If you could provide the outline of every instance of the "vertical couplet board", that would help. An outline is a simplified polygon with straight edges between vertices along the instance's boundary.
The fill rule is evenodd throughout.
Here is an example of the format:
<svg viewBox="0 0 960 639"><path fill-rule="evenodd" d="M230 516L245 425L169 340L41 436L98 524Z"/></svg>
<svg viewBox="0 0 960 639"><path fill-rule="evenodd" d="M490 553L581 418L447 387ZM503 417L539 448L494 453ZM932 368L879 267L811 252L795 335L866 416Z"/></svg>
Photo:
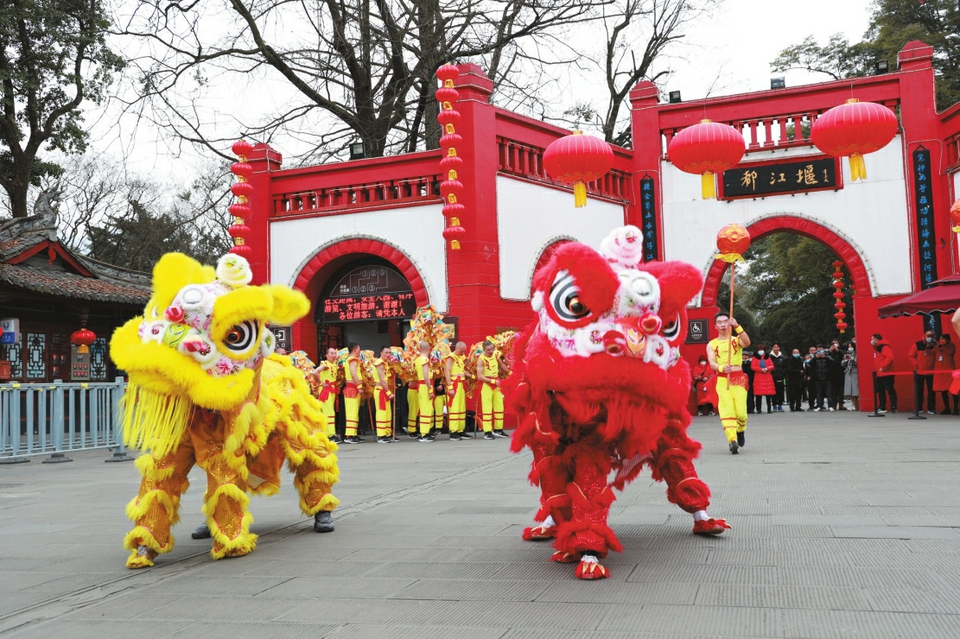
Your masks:
<svg viewBox="0 0 960 639"><path fill-rule="evenodd" d="M658 218L657 214L655 180L647 174L640 181L642 230L643 236L643 262L648 262L657 260L659 256L658 245Z"/></svg>
<svg viewBox="0 0 960 639"><path fill-rule="evenodd" d="M935 235L933 199L931 184L931 172L930 151L920 145L912 153L913 166L912 177L914 188L916 215L917 249L921 290L929 288L931 283L937 279L937 271L935 247ZM938 336L941 332L941 322L940 313L925 316L924 321L926 330L933 330Z"/></svg>

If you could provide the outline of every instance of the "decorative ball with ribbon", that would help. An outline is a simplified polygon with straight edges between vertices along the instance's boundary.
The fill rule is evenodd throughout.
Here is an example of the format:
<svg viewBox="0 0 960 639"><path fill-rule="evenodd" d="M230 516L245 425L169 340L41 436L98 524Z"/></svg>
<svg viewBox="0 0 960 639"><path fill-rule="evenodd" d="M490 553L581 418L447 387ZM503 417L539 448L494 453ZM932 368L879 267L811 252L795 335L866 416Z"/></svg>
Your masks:
<svg viewBox="0 0 960 639"><path fill-rule="evenodd" d="M74 332L71 336L71 341L73 344L78 346L77 351L80 354L84 354L89 352L89 347L96 341L97 337L94 332L84 327Z"/></svg>
<svg viewBox="0 0 960 639"><path fill-rule="evenodd" d="M683 172L701 175L702 199L716 199L716 190L714 176L737 165L745 154L746 146L743 135L732 126L705 119L699 123L683 129L672 138L668 146L669 159L677 168Z"/></svg>
<svg viewBox="0 0 960 639"><path fill-rule="evenodd" d="M824 153L836 157L849 156L851 180L865 179L867 175L863 155L879 150L888 144L896 134L899 125L895 113L885 106L870 102L860 102L854 97L843 104L828 110L817 118L812 127L811 138L815 146Z"/></svg>
<svg viewBox="0 0 960 639"><path fill-rule="evenodd" d="M466 210L461 202L464 186L458 178L463 165L463 159L457 155L457 148L463 145L463 138L455 131L462 118L453 105L460 97L453 81L459 76L459 68L450 64L445 64L438 68L436 75L441 82L441 87L436 91L435 96L441 106L437 119L442 128L442 132L439 145L445 152L440 162L440 168L443 174L439 190L444 201L442 214L448 220L442 236L450 242L450 250L461 250L460 239L466 234L466 230L460 225L459 218Z"/></svg>
<svg viewBox="0 0 960 639"><path fill-rule="evenodd" d="M246 162L248 157L253 148L246 140L239 140L233 144L232 150L238 157L238 162L232 164L231 171L236 176L238 181L231 185L231 191L238 201L228 208L234 220L227 232L234 240L234 245L229 252L248 258L252 255L252 250L247 243L251 230L244 221L250 216L252 211L248 203L254 191L254 186L248 181L253 171L252 166Z"/></svg>
<svg viewBox="0 0 960 639"><path fill-rule="evenodd" d="M740 225L736 224L729 224L720 229L717 235L716 243L719 252L715 258L730 263L738 261L744 261L742 255L750 246L751 238L747 229Z"/></svg>
<svg viewBox="0 0 960 639"><path fill-rule="evenodd" d="M575 208L585 207L587 203L586 183L602 178L612 167L614 156L609 144L599 138L585 134L576 129L571 134L556 140L547 146L543 154L543 167L548 176L558 181L573 185Z"/></svg>

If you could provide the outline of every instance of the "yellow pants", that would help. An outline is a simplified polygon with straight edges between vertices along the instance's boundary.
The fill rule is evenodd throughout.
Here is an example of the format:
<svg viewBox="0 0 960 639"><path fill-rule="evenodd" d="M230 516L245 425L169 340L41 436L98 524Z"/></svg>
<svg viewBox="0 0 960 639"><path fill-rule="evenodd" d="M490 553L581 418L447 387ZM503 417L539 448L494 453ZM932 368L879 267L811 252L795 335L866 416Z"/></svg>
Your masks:
<svg viewBox="0 0 960 639"><path fill-rule="evenodd" d="M331 392L328 396L327 400L321 402L322 410L326 418L325 434L328 438L333 437L336 433L335 429L336 423L336 411L335 411L337 395Z"/></svg>
<svg viewBox="0 0 960 639"><path fill-rule="evenodd" d="M482 426L484 432L490 432L491 428L498 431L503 429L504 419L504 408L502 392L499 387L491 387L488 383L483 383L481 387L481 415L480 415Z"/></svg>
<svg viewBox="0 0 960 639"><path fill-rule="evenodd" d="M417 427L419 412L419 393L417 389L412 389L408 388L407 394L408 414L407 429L408 433L414 433L417 431Z"/></svg>
<svg viewBox="0 0 960 639"><path fill-rule="evenodd" d="M728 378L718 378L716 388L719 400L718 409L725 435L728 442L735 442L737 432L744 432L747 424L747 389L737 385L728 385Z"/></svg>
<svg viewBox="0 0 960 639"><path fill-rule="evenodd" d="M464 432L465 427L466 405L466 392L462 382L459 383L455 382L454 387L456 391L452 398L450 398L448 405L448 423L450 433Z"/></svg>
<svg viewBox="0 0 960 639"><path fill-rule="evenodd" d="M378 388L376 392L375 401L375 406L376 410L375 414L376 432L378 437L388 437L392 436L392 406L391 402L383 391ZM385 408L381 409L381 404L385 404Z"/></svg>
<svg viewBox="0 0 960 639"><path fill-rule="evenodd" d="M434 429L442 431L444 419L444 407L446 403L446 395L435 396L433 403L434 425Z"/></svg>
<svg viewBox="0 0 960 639"><path fill-rule="evenodd" d="M343 401L345 409L345 435L348 437L356 436L358 431L360 396L352 398L344 397Z"/></svg>
<svg viewBox="0 0 960 639"><path fill-rule="evenodd" d="M433 402L430 397L430 386L422 383L418 390L419 412L419 431L422 436L429 433L433 425L434 409Z"/></svg>

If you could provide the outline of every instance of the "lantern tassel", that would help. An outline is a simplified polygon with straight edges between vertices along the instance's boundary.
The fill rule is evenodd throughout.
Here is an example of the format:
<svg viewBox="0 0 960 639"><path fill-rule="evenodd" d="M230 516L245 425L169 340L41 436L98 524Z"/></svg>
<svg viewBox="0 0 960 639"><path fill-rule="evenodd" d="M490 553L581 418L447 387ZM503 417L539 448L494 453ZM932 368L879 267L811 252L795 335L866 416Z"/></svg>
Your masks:
<svg viewBox="0 0 960 639"><path fill-rule="evenodd" d="M89 353L89 348L86 344L81 344L78 348L77 350L78 354L84 354Z"/></svg>
<svg viewBox="0 0 960 639"><path fill-rule="evenodd" d="M574 182L574 192L575 208L581 208L587 206L587 195L586 184L583 182Z"/></svg>
<svg viewBox="0 0 960 639"><path fill-rule="evenodd" d="M851 177L852 182L861 179L866 179L867 176L865 162L863 156L860 154L852 154L849 158Z"/></svg>
<svg viewBox="0 0 960 639"><path fill-rule="evenodd" d="M702 199L716 199L716 191L715 187L714 174L710 172L706 172L701 175L702 195Z"/></svg>
<svg viewBox="0 0 960 639"><path fill-rule="evenodd" d="M452 240L451 243L451 250L460 250L461 248L460 244L458 240Z"/></svg>

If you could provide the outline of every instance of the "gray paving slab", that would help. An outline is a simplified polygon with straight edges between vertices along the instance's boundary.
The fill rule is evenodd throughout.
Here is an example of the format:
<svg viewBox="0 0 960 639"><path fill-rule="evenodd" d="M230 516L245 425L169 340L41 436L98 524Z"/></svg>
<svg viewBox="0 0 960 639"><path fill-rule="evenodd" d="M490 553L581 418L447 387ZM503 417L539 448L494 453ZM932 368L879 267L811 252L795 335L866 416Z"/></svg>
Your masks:
<svg viewBox="0 0 960 639"><path fill-rule="evenodd" d="M664 487L644 473L614 502L609 520L625 549L606 558L612 579L592 584L574 579L573 566L550 563L551 545L522 542L520 534L538 507L538 492L528 484L529 454L510 455L505 441L437 442L428 446L407 439L386 447L370 443L342 449L336 533L318 536L300 513L288 478L277 497L251 500L259 546L252 556L212 562L208 542L188 538L199 521L204 479L197 469L190 476L193 486L183 497L176 547L148 571L127 571L121 541L129 526L123 508L137 490L138 476L133 464L103 464L109 452L89 451L73 454L73 464L0 466L0 635L14 637L158 637L251 638L318 637L556 639L734 637L821 638L960 637L960 438L960 420L944 418L911 423L901 414L878 420L850 412L751 416L747 445L739 456L729 455L716 419L695 419L690 434L705 444L696 468L713 491L710 513L728 519L734 528L716 539L692 536L690 517L665 500Z"/></svg>

